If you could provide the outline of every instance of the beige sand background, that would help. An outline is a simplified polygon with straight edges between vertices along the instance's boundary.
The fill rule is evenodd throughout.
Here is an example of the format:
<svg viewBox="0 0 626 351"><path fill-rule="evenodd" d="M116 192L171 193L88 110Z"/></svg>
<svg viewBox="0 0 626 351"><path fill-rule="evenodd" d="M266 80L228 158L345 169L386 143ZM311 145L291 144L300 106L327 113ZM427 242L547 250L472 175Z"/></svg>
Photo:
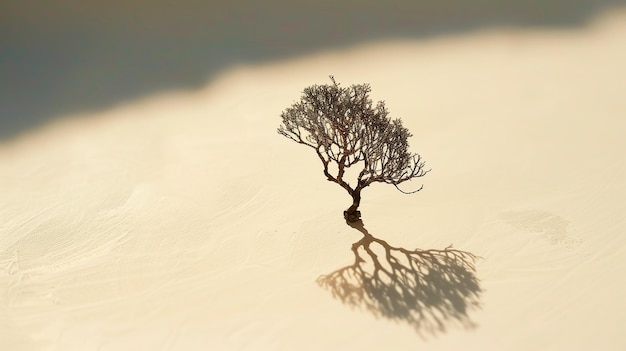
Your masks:
<svg viewBox="0 0 626 351"><path fill-rule="evenodd" d="M98 112L70 115L0 145L0 350L409 350L623 350L626 346L626 238L626 170L624 133L626 126L626 14L615 12L578 29L517 30L502 28L418 41L382 41L280 61L237 67L222 74L201 89L163 93ZM479 280L478 305L462 313L463 322L427 308L422 321L376 317L374 311L349 307L317 284L315 280L353 262L351 246L362 234L344 223L341 214L350 200L340 187L324 180L319 162L311 151L276 134L280 112L300 97L299 93L306 85L328 83L328 73L344 84L370 82L373 98L385 100L393 116L401 118L414 135L410 146L424 157L432 172L407 188L424 184L422 192L408 196L382 185L366 189L361 210L367 232L394 245L409 248L442 249L449 245L480 256L475 277ZM429 331L439 321L443 321L440 330Z"/></svg>

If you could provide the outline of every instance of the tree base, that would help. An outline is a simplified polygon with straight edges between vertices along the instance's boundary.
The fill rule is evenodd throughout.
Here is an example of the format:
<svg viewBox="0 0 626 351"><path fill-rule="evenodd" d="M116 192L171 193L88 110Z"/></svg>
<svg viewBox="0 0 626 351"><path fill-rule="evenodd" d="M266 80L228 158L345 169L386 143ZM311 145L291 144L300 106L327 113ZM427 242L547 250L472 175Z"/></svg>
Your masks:
<svg viewBox="0 0 626 351"><path fill-rule="evenodd" d="M344 218L349 222L356 222L360 220L361 218L361 213L360 211L356 211L351 213L348 213L348 211L344 211L343 214L344 214Z"/></svg>

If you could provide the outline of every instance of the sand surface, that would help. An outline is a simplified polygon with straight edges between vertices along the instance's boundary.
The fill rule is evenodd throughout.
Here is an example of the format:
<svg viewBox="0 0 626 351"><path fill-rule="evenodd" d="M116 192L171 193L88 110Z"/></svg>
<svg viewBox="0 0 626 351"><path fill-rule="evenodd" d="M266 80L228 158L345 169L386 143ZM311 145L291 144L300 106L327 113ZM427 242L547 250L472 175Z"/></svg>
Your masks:
<svg viewBox="0 0 626 351"><path fill-rule="evenodd" d="M603 16L579 29L512 30L504 28L418 41L382 41L259 65L239 66L210 81L204 89L160 94L101 111L69 116L0 144L0 350L468 350L626 350L626 155L626 14ZM425 186L417 195L403 195L390 186L374 185L363 192L364 229L347 226L341 215L351 199L339 186L326 181L314 153L276 134L280 112L296 100L306 85L329 83L329 73L344 85L369 82L374 100L385 100L393 117L400 117L413 134L411 148L423 156L432 173L405 187ZM340 277L354 273L352 244L362 239L364 231L394 247L440 249L450 246L480 257L474 265L468 258L443 262L421 255L424 272L409 272L420 282L366 287ZM400 292L415 292L417 297L401 297ZM332 294L344 290L347 301ZM380 251L380 241L370 245Z"/></svg>

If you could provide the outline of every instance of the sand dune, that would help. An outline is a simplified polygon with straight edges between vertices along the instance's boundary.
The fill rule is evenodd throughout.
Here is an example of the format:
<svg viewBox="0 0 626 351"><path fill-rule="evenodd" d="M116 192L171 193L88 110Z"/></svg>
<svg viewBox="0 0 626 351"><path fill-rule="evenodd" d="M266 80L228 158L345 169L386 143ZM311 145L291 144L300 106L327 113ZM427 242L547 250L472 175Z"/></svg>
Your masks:
<svg viewBox="0 0 626 351"><path fill-rule="evenodd" d="M626 345L626 317L622 300L626 292L626 225L624 218L626 191L625 131L626 16L603 17L581 30L494 30L422 41L384 41L261 65L239 66L223 74L201 90L165 93L81 117L71 116L0 145L0 287L0 350L411 350L425 347L431 350L622 350ZM275 134L280 112L295 100L306 85L327 82L328 73L344 84L370 82L374 99L385 99L392 116L401 117L414 136L410 144L434 171L408 187L424 185L422 192L408 197L386 186L373 186L363 192L363 228L348 227L340 214L349 204L348 194L323 178L319 162L311 151ZM342 285L340 277L355 261L351 246L365 236L372 235L370 244L424 250L452 248L480 258L436 261L423 255L419 264L430 271L403 271L419 283L371 288L358 280ZM416 294L412 298L388 297L400 291Z"/></svg>

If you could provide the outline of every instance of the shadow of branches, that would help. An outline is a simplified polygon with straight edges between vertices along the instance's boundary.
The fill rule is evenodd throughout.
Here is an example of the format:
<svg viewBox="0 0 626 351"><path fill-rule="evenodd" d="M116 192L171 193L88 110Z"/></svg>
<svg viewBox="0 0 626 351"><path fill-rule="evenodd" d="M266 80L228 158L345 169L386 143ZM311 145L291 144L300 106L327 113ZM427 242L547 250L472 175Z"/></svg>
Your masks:
<svg viewBox="0 0 626 351"><path fill-rule="evenodd" d="M383 240L373 236L365 229L362 222L349 224L363 233L363 238L353 244L351 249L354 255L354 263L318 278L317 283L322 287L330 290L333 296L349 306L366 309L377 316L410 323L420 335L444 333L448 324L455 323L467 328L475 326L467 314L470 310L479 307L479 299L482 291L476 273L475 262L478 257L469 252L454 249L450 246L442 250L409 250L399 247L393 247Z"/></svg>

